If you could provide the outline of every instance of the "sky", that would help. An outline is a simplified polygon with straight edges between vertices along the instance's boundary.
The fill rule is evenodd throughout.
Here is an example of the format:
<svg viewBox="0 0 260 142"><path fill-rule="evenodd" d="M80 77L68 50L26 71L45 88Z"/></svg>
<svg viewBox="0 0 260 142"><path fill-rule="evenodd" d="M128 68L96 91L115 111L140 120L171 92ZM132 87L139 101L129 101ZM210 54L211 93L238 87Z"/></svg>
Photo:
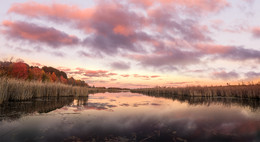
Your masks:
<svg viewBox="0 0 260 142"><path fill-rule="evenodd" d="M260 1L254 0L72 0L40 0L36 1L30 0L9 0L1 3L0 8L0 60L5 60L13 57L15 61L21 59L33 66L51 66L66 72L69 76L84 80L91 85L110 87L124 87L135 88L161 86L176 87L180 86L217 85L235 84L252 82L257 83L260 77Z"/></svg>

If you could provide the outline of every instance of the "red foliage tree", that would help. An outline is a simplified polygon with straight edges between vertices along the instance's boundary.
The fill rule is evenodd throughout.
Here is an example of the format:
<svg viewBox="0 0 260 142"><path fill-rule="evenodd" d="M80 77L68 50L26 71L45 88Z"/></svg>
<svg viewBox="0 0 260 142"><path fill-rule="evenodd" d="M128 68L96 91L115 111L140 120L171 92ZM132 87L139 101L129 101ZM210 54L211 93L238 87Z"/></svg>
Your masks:
<svg viewBox="0 0 260 142"><path fill-rule="evenodd" d="M12 63L10 66L9 71L9 75L10 75L15 78L23 79L27 79L28 77L28 68L29 68L27 64L20 62L16 62L18 63Z"/></svg>
<svg viewBox="0 0 260 142"><path fill-rule="evenodd" d="M57 77L55 73L53 72L51 75L52 82L56 82L58 78Z"/></svg>
<svg viewBox="0 0 260 142"><path fill-rule="evenodd" d="M62 76L60 76L60 82L66 84L67 84L68 80L66 79Z"/></svg>
<svg viewBox="0 0 260 142"><path fill-rule="evenodd" d="M44 73L44 71L39 68L35 67L30 69L29 70L29 77L27 77L31 80L36 80L41 81L42 79L42 77Z"/></svg>

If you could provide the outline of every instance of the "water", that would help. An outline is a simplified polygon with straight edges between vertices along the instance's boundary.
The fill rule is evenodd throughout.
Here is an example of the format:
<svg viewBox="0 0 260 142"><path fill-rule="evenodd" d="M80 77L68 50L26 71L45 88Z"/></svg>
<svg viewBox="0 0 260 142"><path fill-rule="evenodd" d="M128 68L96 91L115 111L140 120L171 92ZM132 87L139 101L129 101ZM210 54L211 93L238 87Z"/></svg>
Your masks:
<svg viewBox="0 0 260 142"><path fill-rule="evenodd" d="M220 99L220 98L209 99L197 98L167 98L147 96L135 93L125 92L121 93L102 93L90 95L88 98L59 98L39 99L32 101L7 103L0 106L0 142L23 141L121 141L201 141L260 141L260 113L259 100L241 100L229 98Z"/></svg>

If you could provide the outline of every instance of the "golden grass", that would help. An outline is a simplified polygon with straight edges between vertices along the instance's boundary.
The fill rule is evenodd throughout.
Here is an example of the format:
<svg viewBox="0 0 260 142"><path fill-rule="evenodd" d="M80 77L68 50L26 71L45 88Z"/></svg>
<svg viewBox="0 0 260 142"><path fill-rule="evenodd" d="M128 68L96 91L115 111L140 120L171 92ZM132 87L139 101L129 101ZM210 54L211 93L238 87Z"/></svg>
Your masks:
<svg viewBox="0 0 260 142"><path fill-rule="evenodd" d="M254 85L241 85L219 86L203 87L197 86L199 87L191 87L177 88L167 87L169 88L164 87L148 88L136 89L132 89L131 92L138 93L148 94L156 96L157 95L163 96L166 95L178 95L183 96L202 97L228 97L247 98L251 98L260 99L260 87L259 83Z"/></svg>
<svg viewBox="0 0 260 142"><path fill-rule="evenodd" d="M33 98L42 97L46 97L73 96L86 96L90 93L95 93L99 91L99 89L74 86L67 85L59 83L45 83L34 81L26 81L7 78L0 78L0 104L4 102L5 101L17 101L28 100Z"/></svg>

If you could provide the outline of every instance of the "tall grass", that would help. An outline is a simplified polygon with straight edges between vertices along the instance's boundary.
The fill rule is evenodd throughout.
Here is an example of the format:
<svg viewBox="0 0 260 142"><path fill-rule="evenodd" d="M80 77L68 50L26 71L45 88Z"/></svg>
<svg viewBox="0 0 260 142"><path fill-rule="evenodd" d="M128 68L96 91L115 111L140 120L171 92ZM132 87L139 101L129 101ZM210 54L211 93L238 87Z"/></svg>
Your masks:
<svg viewBox="0 0 260 142"><path fill-rule="evenodd" d="M57 83L45 83L34 81L26 81L7 78L0 78L0 104L4 102L5 101L17 101L28 100L33 98L42 97L49 97L70 96L86 96L90 93L94 93L100 91L96 89L91 89L84 87L73 86Z"/></svg>
<svg viewBox="0 0 260 142"><path fill-rule="evenodd" d="M187 87L179 88L167 87L169 88L164 87L148 88L136 89L132 89L131 92L138 93L140 93L152 95L161 95L159 96L168 95L178 95L183 96L202 97L228 97L247 98L251 98L260 99L260 87L259 83L254 85L239 85L219 86L203 87L197 86L199 87Z"/></svg>

